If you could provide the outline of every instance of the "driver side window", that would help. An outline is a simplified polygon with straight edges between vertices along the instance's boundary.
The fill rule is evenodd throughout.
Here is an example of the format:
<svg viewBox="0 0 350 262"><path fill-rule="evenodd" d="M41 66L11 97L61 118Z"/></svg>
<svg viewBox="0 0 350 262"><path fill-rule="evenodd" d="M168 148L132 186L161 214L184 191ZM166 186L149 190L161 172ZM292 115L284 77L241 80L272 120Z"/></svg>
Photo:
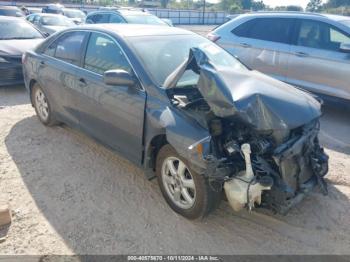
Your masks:
<svg viewBox="0 0 350 262"><path fill-rule="evenodd" d="M84 68L88 70L96 73L102 75L106 71L116 69L122 69L132 74L132 69L121 49L112 39L102 34L96 33L92 33L88 44L86 53L84 61Z"/></svg>

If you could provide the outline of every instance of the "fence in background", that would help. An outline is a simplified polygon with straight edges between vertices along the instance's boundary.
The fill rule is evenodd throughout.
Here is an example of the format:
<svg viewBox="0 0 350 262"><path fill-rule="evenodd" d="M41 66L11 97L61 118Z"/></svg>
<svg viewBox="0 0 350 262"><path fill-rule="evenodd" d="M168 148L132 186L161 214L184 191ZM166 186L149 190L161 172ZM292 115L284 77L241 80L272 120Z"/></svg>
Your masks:
<svg viewBox="0 0 350 262"><path fill-rule="evenodd" d="M175 24L223 24L226 20L226 16L229 14L225 12L211 12L213 11L204 12L196 10L188 10L160 9L148 9L150 13L151 13L161 18L166 18L171 20Z"/></svg>
<svg viewBox="0 0 350 262"><path fill-rule="evenodd" d="M223 24L226 20L226 16L230 14L225 12L220 12L208 11L204 12L199 10L170 9L152 8L146 8L149 12L161 18L166 18L171 20L175 24L208 24L206 25L213 24ZM0 5L13 5L20 6L24 5L30 7L42 7L46 5L42 3L36 3L30 4L22 2L16 1L9 1L5 2L0 2ZM84 10L88 12L94 11L98 9L98 6L83 5L71 4L65 4L66 7L76 8Z"/></svg>

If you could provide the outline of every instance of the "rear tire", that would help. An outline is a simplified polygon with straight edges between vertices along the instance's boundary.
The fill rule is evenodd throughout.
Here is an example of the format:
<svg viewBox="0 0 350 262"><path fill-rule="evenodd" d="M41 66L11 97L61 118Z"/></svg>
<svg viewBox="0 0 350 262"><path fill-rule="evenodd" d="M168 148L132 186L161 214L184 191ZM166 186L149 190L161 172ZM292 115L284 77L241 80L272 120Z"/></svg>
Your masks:
<svg viewBox="0 0 350 262"><path fill-rule="evenodd" d="M58 124L58 123L54 117L51 105L46 95L41 87L38 83L35 83L32 88L31 93L31 99L37 115L39 119L44 125L51 126Z"/></svg>
<svg viewBox="0 0 350 262"><path fill-rule="evenodd" d="M161 148L157 156L156 171L159 186L164 197L169 206L177 213L189 219L196 219L205 217L217 207L218 207L221 199L221 192L217 192L212 189L208 183L208 180L202 175L198 174L190 168L187 161L179 155L171 145L167 144Z"/></svg>

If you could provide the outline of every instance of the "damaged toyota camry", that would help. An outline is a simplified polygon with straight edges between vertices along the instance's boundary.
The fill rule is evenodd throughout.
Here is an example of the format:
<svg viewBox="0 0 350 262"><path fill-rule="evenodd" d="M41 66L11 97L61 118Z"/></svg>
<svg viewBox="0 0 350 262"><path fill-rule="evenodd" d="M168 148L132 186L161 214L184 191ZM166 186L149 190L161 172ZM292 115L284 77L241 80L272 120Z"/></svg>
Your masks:
<svg viewBox="0 0 350 262"><path fill-rule="evenodd" d="M123 25L103 24L65 30L49 38L35 50L27 52L23 58L25 82L33 105L40 121L47 126L62 123L77 128L144 169L148 180L156 177L165 200L174 211L190 219L200 218L214 210L225 195L234 210L249 209L261 207L285 214L317 186L326 195L327 187L324 177L328 170L328 158L318 140L321 111L320 103L310 95L296 88L249 69L228 53L207 39L183 29L141 25Z"/></svg>

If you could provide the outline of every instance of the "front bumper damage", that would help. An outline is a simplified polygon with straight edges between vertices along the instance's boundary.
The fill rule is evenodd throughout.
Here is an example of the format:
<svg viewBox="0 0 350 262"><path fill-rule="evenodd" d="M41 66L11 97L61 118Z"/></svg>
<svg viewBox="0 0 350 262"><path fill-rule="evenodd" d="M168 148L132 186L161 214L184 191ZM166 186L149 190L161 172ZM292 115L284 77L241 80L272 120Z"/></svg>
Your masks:
<svg viewBox="0 0 350 262"><path fill-rule="evenodd" d="M243 208L264 207L284 215L318 185L323 193L327 195L327 186L324 178L328 170L328 157L319 144L317 136L319 131L319 118L321 114L321 106L313 97L295 88L256 72L246 70L236 71L224 66L215 66L202 50L193 48L190 52L189 58L170 75L166 81L169 96L173 99L174 103L188 115L195 119L208 130L209 135L199 140L188 147L186 156L195 171L204 175L215 190L219 191L224 189L227 198L233 209L238 211ZM177 88L177 83L181 77L187 70L191 70L199 75L197 86L184 93L183 88Z"/></svg>
<svg viewBox="0 0 350 262"><path fill-rule="evenodd" d="M245 162L244 168L236 163L227 158L218 159L209 152L210 145L212 137L208 137L197 142L189 147L190 155L190 159L198 158L202 158L206 166L202 168L210 184L215 190L219 191L224 188L227 197L234 210L238 211L246 206L250 211L254 207L263 207L284 215L293 207L301 201L318 186L324 195L328 195L327 185L324 178L328 171L328 156L319 144L317 136L319 130L317 121L313 121L309 126L305 126L302 134L298 137L294 137L277 147L269 154L260 155L253 151L250 151L249 155L245 154L242 148L243 145L249 145L248 143L242 144L239 152L242 157L242 162ZM238 205L236 199L230 200L230 194L234 198L240 198L240 205ZM259 186L258 192L254 189L254 185ZM201 151L197 150L200 144ZM230 183L232 186L224 186ZM204 148L208 149L203 151Z"/></svg>

